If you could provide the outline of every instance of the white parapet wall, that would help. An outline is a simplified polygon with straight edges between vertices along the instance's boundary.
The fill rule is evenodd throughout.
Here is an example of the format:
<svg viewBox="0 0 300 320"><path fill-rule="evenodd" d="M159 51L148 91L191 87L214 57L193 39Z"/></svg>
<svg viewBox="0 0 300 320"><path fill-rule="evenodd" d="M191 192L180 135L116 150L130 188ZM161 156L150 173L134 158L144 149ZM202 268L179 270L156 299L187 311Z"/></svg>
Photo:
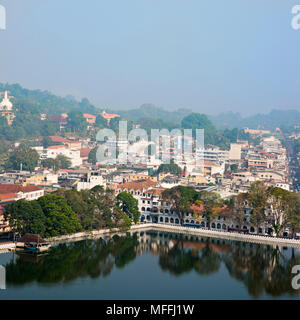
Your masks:
<svg viewBox="0 0 300 320"><path fill-rule="evenodd" d="M217 231L202 229L190 228L179 226L154 223L147 223L143 224L134 225L127 231L129 232L149 230L153 230L171 232L188 234L192 234L201 236L217 238L239 241L250 242L260 244L266 244L282 246L287 246L300 248L300 240L278 238L274 237L263 236L255 235L248 235L236 233ZM51 238L48 239L49 241L54 243L62 241L71 241L81 239L89 238L93 238L98 236L111 234L115 233L126 232L116 228L113 229L104 229L95 231L87 232L83 232L74 234Z"/></svg>

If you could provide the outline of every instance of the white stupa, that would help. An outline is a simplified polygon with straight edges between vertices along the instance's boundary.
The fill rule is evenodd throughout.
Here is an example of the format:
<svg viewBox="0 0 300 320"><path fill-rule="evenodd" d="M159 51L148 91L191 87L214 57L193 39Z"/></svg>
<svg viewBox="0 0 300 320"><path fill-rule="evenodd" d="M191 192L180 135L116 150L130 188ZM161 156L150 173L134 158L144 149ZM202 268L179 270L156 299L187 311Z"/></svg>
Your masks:
<svg viewBox="0 0 300 320"><path fill-rule="evenodd" d="M0 115L4 117L6 117L8 124L11 125L15 116L14 112L13 111L13 105L8 96L8 91L5 91L4 93L4 97L0 104Z"/></svg>
<svg viewBox="0 0 300 320"><path fill-rule="evenodd" d="M5 91L4 93L4 97L1 103L0 104L0 111L12 111L13 107L13 105L9 99L8 96L8 91Z"/></svg>

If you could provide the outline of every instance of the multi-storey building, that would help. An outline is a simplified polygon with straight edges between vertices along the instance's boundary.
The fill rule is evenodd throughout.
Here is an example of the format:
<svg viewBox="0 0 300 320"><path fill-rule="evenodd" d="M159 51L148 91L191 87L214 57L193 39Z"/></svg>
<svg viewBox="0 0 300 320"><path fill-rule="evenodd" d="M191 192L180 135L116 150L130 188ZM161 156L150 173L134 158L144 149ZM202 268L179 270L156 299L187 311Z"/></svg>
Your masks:
<svg viewBox="0 0 300 320"><path fill-rule="evenodd" d="M179 215L172 209L172 204L169 202L163 199L162 194L165 189L153 182L148 180L143 181L129 182L118 185L116 191L117 195L121 192L125 191L133 195L138 201L138 206L141 213L141 222L150 223L160 223L172 225L180 225L182 218L185 225L193 226L197 226L200 228L209 228L212 230L227 231L241 229L245 232L253 233L267 234L271 232L271 229L265 224L258 228L250 224L250 215L251 209L248 205L247 201L244 202L243 207L244 215L245 213L243 224L242 226L237 224L233 216L232 210L225 206L219 209L219 213L209 223L206 218L204 208L203 206L192 205L187 211Z"/></svg>

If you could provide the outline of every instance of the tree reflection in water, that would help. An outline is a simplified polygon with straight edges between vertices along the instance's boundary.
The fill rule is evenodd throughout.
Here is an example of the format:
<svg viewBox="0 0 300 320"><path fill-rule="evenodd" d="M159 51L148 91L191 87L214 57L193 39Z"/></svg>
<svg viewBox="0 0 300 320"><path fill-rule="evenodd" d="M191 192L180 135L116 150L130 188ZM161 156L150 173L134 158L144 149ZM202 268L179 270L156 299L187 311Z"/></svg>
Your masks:
<svg viewBox="0 0 300 320"><path fill-rule="evenodd" d="M158 256L159 266L163 271L168 272L177 277L193 271L203 276L218 272L222 264L226 266L230 276L244 283L252 297L258 297L266 293L276 297L286 294L294 295L299 294L291 286L292 275L291 270L294 265L300 264L300 254L294 249L285 250L281 248L265 245L258 245L249 243L192 236L185 236L178 234L149 231L131 234L116 235L110 238L103 238L95 240L87 240L65 244L61 244L51 248L48 254L38 259L25 255L18 255L17 259L6 265L7 284L21 286L34 281L43 284L69 283L76 279L88 277L92 278L105 277L111 273L114 267L119 269L134 261L137 256L149 252Z"/></svg>

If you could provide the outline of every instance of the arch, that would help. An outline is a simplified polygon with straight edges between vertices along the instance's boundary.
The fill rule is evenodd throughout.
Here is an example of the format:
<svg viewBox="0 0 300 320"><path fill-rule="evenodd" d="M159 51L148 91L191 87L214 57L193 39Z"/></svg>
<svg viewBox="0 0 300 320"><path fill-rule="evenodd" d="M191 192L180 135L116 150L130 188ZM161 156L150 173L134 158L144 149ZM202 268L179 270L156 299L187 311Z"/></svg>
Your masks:
<svg viewBox="0 0 300 320"><path fill-rule="evenodd" d="M141 217L141 222L144 222L145 220L145 216L143 214Z"/></svg>
<svg viewBox="0 0 300 320"><path fill-rule="evenodd" d="M255 232L255 228L254 227L250 227L250 232L254 233Z"/></svg>
<svg viewBox="0 0 300 320"><path fill-rule="evenodd" d="M225 229L227 228L225 224L223 224L222 227L223 230L227 230Z"/></svg>
<svg viewBox="0 0 300 320"><path fill-rule="evenodd" d="M145 207L142 207L142 211L145 211Z"/></svg>
<svg viewBox="0 0 300 320"><path fill-rule="evenodd" d="M160 222L163 222L163 217L160 217Z"/></svg>
<svg viewBox="0 0 300 320"><path fill-rule="evenodd" d="M217 229L221 229L221 224L219 222L217 225Z"/></svg>
<svg viewBox="0 0 300 320"><path fill-rule="evenodd" d="M165 223L168 223L169 222L169 218L167 216L165 219Z"/></svg>
<svg viewBox="0 0 300 320"><path fill-rule="evenodd" d="M216 228L216 227L215 223L212 223L212 228Z"/></svg>
<svg viewBox="0 0 300 320"><path fill-rule="evenodd" d="M170 218L170 223L174 223L174 219L172 218Z"/></svg>
<svg viewBox="0 0 300 320"><path fill-rule="evenodd" d="M179 224L179 219L177 217L175 220L176 225L177 224Z"/></svg>

